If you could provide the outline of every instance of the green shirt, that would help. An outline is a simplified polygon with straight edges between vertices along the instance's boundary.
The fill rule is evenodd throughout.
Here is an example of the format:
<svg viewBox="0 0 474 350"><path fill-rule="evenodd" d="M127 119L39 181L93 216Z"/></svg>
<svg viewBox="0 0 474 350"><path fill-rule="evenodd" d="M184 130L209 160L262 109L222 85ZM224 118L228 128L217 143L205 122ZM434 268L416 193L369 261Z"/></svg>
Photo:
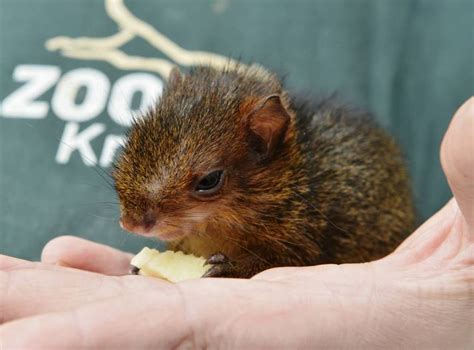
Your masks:
<svg viewBox="0 0 474 350"><path fill-rule="evenodd" d="M421 219L427 218L448 200L450 193L440 167L438 153L442 136L454 111L474 90L474 46L473 39L474 3L470 0L214 0L166 0L105 0L0 0L0 253L38 260L43 244L59 234L73 234L135 252L144 245L155 246L160 244L133 237L119 228L117 200L108 171L132 116L139 113L159 96L171 66L177 64L183 69L200 62L200 56L216 65L229 57L240 58L245 62L255 61L285 76L288 88L325 95L336 92L346 101L373 111L381 124L389 129L401 143L408 160Z"/></svg>

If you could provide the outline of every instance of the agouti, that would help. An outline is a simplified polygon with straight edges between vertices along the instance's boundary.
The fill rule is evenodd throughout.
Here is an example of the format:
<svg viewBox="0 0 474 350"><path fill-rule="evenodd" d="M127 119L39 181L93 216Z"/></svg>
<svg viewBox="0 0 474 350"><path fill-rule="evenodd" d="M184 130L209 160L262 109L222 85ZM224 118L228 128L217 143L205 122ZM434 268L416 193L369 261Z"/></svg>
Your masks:
<svg viewBox="0 0 474 350"><path fill-rule="evenodd" d="M136 120L129 132L126 144L115 165L114 178L121 205L121 225L127 230L169 241L170 248L206 257L213 266L206 275L248 278L265 269L280 266L299 266L332 263L364 262L380 258L392 252L414 228L414 212L407 172L401 153L393 139L375 124L367 113L341 105L330 99L317 102L292 99L276 76L257 66L241 66L221 70L205 67L195 68L185 75L174 68L161 98L144 116Z"/></svg>

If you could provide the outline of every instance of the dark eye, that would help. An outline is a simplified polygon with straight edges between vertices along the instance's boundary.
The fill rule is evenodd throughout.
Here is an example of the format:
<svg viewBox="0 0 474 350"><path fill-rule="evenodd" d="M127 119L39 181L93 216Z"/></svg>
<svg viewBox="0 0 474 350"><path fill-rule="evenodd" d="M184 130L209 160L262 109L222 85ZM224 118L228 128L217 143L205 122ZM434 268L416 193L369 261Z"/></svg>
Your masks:
<svg viewBox="0 0 474 350"><path fill-rule="evenodd" d="M224 177L223 174L224 173L221 169L217 171L214 171L201 178L196 186L195 191L198 195L199 194L207 195L216 193L222 186Z"/></svg>

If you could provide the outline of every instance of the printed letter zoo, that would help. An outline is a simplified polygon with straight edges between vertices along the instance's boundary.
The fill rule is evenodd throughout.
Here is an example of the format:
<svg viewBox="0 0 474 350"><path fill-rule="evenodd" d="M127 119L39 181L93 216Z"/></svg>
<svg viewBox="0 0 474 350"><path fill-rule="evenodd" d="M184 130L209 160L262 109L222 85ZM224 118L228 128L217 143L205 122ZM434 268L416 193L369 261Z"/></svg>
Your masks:
<svg viewBox="0 0 474 350"><path fill-rule="evenodd" d="M49 112L66 123L60 139L55 159L58 164L68 164L73 153L78 151L85 165L108 167L113 160L114 155L125 138L121 135L106 135L100 154L96 155L90 143L106 131L106 125L102 123L93 123L81 129L81 123L92 121L105 111L112 121L123 127L127 127L131 125L132 118L138 116L150 106L161 95L163 88L163 81L158 77L150 73L137 72L124 75L112 84L109 78L101 71L91 68L80 68L69 71L62 74L59 67L48 65L17 65L14 70L12 76L13 81L23 84L3 99L0 106L0 115L5 118L28 119L43 119L47 117ZM54 88L51 101L42 100L41 95Z"/></svg>

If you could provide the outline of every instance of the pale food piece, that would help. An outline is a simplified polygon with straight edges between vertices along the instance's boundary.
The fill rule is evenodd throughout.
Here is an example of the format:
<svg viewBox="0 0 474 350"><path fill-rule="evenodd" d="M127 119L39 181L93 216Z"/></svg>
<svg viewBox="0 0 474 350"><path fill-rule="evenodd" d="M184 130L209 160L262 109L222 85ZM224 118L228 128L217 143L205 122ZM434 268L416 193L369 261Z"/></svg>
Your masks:
<svg viewBox="0 0 474 350"><path fill-rule="evenodd" d="M131 261L131 265L138 269L138 274L145 276L149 276L161 278L173 282L177 282L190 279L200 278L203 274L207 272L210 266L205 264L205 259L201 257L197 257L193 255L189 255L182 252L167 251L163 252L145 247Z"/></svg>

